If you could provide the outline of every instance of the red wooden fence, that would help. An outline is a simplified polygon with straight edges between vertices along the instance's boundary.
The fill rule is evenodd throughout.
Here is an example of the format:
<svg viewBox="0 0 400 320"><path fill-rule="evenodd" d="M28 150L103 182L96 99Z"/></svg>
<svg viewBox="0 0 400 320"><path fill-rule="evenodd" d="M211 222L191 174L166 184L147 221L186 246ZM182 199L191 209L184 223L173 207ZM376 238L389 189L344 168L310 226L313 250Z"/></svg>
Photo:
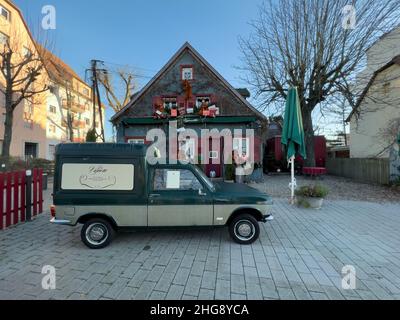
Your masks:
<svg viewBox="0 0 400 320"><path fill-rule="evenodd" d="M26 203L26 193L27 189L26 180L26 171L18 172L0 173L0 230L19 223L26 221L26 210L28 206L31 206L32 218L43 212L43 169L34 169L32 172L32 187L31 185L32 195L31 197L32 201L31 205Z"/></svg>

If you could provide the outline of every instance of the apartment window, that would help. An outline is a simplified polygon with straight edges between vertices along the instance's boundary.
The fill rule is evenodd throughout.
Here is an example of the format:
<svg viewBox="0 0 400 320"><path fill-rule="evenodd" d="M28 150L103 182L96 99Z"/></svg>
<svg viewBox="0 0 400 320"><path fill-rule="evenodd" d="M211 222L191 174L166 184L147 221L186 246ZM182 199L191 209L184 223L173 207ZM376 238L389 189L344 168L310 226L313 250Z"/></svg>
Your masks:
<svg viewBox="0 0 400 320"><path fill-rule="evenodd" d="M27 58L31 57L32 53L30 49L24 46L23 49L23 55L26 59Z"/></svg>
<svg viewBox="0 0 400 320"><path fill-rule="evenodd" d="M88 127L90 124L90 119L89 118L85 118L85 122Z"/></svg>
<svg viewBox="0 0 400 320"><path fill-rule="evenodd" d="M8 43L9 43L9 36L7 35L2 32L0 32L0 44L5 45Z"/></svg>
<svg viewBox="0 0 400 320"><path fill-rule="evenodd" d="M189 81L194 79L194 71L192 66L182 66L181 69L181 79L184 80L189 80Z"/></svg>
<svg viewBox="0 0 400 320"><path fill-rule="evenodd" d="M32 103L30 102L26 102L24 106L24 112L28 115L26 116L30 116L33 115L34 111L34 108Z"/></svg>
<svg viewBox="0 0 400 320"><path fill-rule="evenodd" d="M25 158L26 160L30 159L37 158L38 154L38 145L39 144L35 143L26 142L25 145Z"/></svg>
<svg viewBox="0 0 400 320"><path fill-rule="evenodd" d="M0 15L6 19L6 20L10 21L10 12L2 6L0 6Z"/></svg>
<svg viewBox="0 0 400 320"><path fill-rule="evenodd" d="M89 96L89 89L85 88L83 88L83 93L84 95Z"/></svg>
<svg viewBox="0 0 400 320"><path fill-rule="evenodd" d="M50 105L49 110L50 113L55 114L56 114L56 107L52 105Z"/></svg>
<svg viewBox="0 0 400 320"><path fill-rule="evenodd" d="M49 132L52 133L56 133L56 126L52 124L50 124L49 127Z"/></svg>

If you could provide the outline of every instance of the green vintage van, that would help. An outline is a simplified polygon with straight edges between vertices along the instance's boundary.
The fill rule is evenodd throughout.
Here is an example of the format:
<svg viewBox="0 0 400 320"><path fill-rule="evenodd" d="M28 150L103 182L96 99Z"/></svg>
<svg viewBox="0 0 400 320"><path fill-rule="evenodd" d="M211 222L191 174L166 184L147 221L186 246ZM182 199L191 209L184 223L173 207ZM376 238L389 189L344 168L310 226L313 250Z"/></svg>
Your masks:
<svg viewBox="0 0 400 320"><path fill-rule="evenodd" d="M207 177L197 166L188 164L164 165L149 165L146 159L147 146L128 144L59 144L56 149L56 161L54 181L53 206L51 207L52 223L72 226L83 224L81 237L84 244L93 249L103 248L110 244L116 231L128 228L166 228L208 226L213 227L228 226L232 239L241 244L251 244L258 238L260 231L259 222L266 222L273 219L271 213L272 201L269 196L245 185L210 181Z"/></svg>

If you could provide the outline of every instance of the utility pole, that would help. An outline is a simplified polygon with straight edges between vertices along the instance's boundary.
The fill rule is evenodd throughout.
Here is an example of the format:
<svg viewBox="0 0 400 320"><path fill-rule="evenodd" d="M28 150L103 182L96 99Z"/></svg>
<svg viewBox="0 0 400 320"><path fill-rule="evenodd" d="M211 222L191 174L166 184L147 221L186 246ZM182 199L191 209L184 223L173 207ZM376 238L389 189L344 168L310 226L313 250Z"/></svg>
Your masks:
<svg viewBox="0 0 400 320"><path fill-rule="evenodd" d="M106 70L97 68L97 64L99 64L103 63L102 61L93 59L95 60L91 60L91 68L89 71L91 72L92 88L93 113L93 129L96 133L97 138L99 138L104 142L105 142L105 138L103 121L103 117L101 99L98 82L98 72L105 72ZM96 126L96 101L98 104L98 108L100 120L101 129L101 133L99 134L97 133Z"/></svg>

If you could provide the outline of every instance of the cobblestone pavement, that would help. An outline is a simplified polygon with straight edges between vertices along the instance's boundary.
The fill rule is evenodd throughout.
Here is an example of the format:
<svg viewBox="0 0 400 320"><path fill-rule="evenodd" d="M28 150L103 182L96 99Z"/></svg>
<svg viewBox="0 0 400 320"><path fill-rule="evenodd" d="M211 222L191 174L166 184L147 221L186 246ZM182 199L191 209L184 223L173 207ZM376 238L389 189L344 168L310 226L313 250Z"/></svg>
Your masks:
<svg viewBox="0 0 400 320"><path fill-rule="evenodd" d="M49 215L45 214L34 221L0 232L0 299L326 299L400 299L400 204L383 204L348 201L327 201L322 210L314 211L288 206L287 201L277 199L274 208L276 220L262 226L260 239L252 246L241 246L231 242L226 229L209 230L165 231L140 232L120 234L108 249L97 251L88 250L80 241L80 228L53 226L48 223ZM354 265L357 273L356 290L343 290L341 286L342 268L346 265ZM56 290L46 291L41 288L42 275L41 271L44 264L56 267Z"/></svg>
<svg viewBox="0 0 400 320"><path fill-rule="evenodd" d="M328 199L335 200L345 200L364 201L384 203L389 202L396 202L400 203L400 187L395 188L391 187L367 184L353 181L345 178L332 176L326 176L321 179L315 179L303 176L296 176L298 187L310 184L320 184L328 187L329 191ZM265 175L265 183L255 184L251 185L275 197L281 198L290 196L289 184L291 176L284 174L278 175Z"/></svg>

